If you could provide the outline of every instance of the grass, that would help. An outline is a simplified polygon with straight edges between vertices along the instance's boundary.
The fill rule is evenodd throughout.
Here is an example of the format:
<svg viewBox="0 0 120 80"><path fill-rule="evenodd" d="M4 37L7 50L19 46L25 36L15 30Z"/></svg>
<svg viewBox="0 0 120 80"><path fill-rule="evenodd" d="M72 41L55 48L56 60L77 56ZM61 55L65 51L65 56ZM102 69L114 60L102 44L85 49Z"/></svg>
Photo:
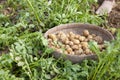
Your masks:
<svg viewBox="0 0 120 80"><path fill-rule="evenodd" d="M98 57L98 61L89 60L85 60L81 63L77 64L73 64L69 61L64 61L62 58L58 59L53 58L52 54L52 50L47 47L47 41L43 36L44 32L49 29L57 25L61 24L78 22L83 23L89 23L97 25L100 25L107 21L106 20L101 18L99 15L95 15L91 10L91 6L92 4L96 4L95 0L63 0L52 0L51 4L47 3L49 2L45 0L21 0L23 1L17 0L8 0L4 3L0 5L0 12L1 10L0 17L0 50L3 54L0 57L0 80L114 80L119 80L120 78L120 48L120 41L120 31L118 30L117 36L115 40L114 40L109 43L107 41L106 45L109 47L105 50L106 51L100 52L95 43L91 43L91 50L92 50L97 53ZM11 8L12 11L6 15L3 11L6 11L8 7ZM3 51L7 49L10 51L6 52Z"/></svg>

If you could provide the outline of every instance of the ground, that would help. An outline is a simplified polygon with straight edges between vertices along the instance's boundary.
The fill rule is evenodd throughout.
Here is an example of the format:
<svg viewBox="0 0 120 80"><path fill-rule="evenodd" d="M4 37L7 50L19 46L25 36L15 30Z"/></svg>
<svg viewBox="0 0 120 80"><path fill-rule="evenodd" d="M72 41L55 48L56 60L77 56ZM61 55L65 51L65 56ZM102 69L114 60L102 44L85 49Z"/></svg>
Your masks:
<svg viewBox="0 0 120 80"><path fill-rule="evenodd" d="M112 27L119 28L120 28L120 2L117 2L117 4L113 9L111 13L109 14L108 19L108 25Z"/></svg>
<svg viewBox="0 0 120 80"><path fill-rule="evenodd" d="M51 28L61 24L74 23L87 23L96 25L100 27L104 27L111 28L114 32L116 28L112 28L112 27L119 27L120 23L120 12L119 14L120 7L118 2L118 4L109 15L105 15L101 16L95 14L95 10L97 9L96 5L98 5L96 1L98 0L53 0L51 1L53 2L48 4L48 0L0 0L0 55L0 80L120 80L120 30L118 29L117 28L116 39L110 42L105 42L107 48L105 50L101 52L98 48L97 44L93 42L90 45L91 50L95 52L98 56L98 60L84 60L83 62L75 64L68 60L63 60L62 58L56 59L54 58L52 52L54 51L48 47L47 41L44 37L44 32ZM95 6L90 6L93 4Z"/></svg>

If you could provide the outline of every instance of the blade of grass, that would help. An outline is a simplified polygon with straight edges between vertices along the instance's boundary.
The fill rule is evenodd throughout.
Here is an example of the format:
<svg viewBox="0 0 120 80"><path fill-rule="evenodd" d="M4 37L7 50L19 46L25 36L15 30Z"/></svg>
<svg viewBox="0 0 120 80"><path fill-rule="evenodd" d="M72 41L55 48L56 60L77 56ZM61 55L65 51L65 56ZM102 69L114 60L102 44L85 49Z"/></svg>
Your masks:
<svg viewBox="0 0 120 80"><path fill-rule="evenodd" d="M31 2L29 1L31 0L27 0L27 2L31 8L34 13L34 15L38 21L44 31L44 26L45 26L41 20L40 19L38 15ZM38 26L38 28L39 28L39 27Z"/></svg>

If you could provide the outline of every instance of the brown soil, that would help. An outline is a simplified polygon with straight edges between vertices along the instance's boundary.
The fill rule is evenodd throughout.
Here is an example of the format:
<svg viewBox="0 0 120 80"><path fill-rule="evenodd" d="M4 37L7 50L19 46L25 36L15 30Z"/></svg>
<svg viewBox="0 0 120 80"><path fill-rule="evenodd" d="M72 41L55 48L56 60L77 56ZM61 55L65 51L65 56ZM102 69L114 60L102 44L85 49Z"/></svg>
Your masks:
<svg viewBox="0 0 120 80"><path fill-rule="evenodd" d="M118 0L119 2L118 1L116 7L114 7L110 14L109 13L108 20L108 25L111 27L120 28L120 1Z"/></svg>

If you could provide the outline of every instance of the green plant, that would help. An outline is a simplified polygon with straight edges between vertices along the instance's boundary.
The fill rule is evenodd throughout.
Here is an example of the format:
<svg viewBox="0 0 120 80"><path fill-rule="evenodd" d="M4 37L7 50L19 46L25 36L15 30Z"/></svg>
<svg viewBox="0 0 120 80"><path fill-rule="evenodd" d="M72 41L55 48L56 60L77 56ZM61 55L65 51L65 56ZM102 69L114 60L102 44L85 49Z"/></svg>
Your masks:
<svg viewBox="0 0 120 80"><path fill-rule="evenodd" d="M78 64L72 64L70 61L66 60L66 61L61 58L57 59L53 58L52 53L53 50L47 47L47 41L44 37L43 35L45 31L57 25L62 24L77 22L84 23L89 23L97 25L99 25L103 24L106 20L106 18L101 18L100 16L93 14L95 13L90 13L92 4L96 4L96 0L54 0L50 3L46 0L8 0L4 2L6 3L0 4L0 55L1 53L0 60L0 80L88 80L102 80L115 80L120 79L120 57L119 53L120 49L119 50L120 40L120 31L118 30L117 36L115 40L111 41L110 43L106 43L107 47L107 49L102 52L100 52L98 48L96 43L89 43L91 44L91 48L98 56L98 61L90 60L84 60L82 63ZM9 14L5 15L3 11L7 9L8 8L13 9L12 14L13 15Z"/></svg>

